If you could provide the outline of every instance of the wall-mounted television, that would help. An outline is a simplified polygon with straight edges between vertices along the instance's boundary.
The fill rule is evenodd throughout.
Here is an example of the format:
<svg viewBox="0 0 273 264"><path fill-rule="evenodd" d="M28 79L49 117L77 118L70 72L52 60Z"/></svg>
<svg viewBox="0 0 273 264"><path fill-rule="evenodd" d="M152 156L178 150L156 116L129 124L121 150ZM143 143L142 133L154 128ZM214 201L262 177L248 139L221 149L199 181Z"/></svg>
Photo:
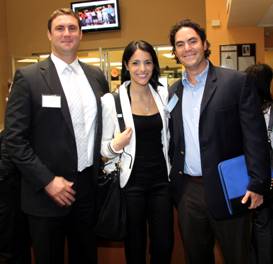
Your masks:
<svg viewBox="0 0 273 264"><path fill-rule="evenodd" d="M90 31L94 31L113 30L120 29L120 16L119 11L118 0L88 0L90 1L72 2L71 5L71 9L78 15L81 22L81 28L83 32Z"/></svg>

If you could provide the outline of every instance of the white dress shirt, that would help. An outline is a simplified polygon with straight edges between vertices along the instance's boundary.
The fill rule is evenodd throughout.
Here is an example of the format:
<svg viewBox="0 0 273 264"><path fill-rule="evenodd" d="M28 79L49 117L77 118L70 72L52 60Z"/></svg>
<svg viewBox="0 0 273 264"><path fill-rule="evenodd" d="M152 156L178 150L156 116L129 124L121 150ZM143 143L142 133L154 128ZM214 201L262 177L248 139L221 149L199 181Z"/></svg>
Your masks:
<svg viewBox="0 0 273 264"><path fill-rule="evenodd" d="M80 93L81 101L83 108L83 112L85 125L84 126L87 145L87 162L86 167L93 165L94 149L94 145L96 125L97 105L95 96L91 86L87 79L84 72L77 59L70 64L69 65L53 54L51 54L51 58L56 68L68 105L70 112L71 108L73 99L73 94L71 94L69 87L69 80L65 72L68 66L72 67L74 72L73 77L77 79L72 82L77 83L78 87L76 87L78 93ZM78 168L79 171L81 171L85 168Z"/></svg>
<svg viewBox="0 0 273 264"><path fill-rule="evenodd" d="M200 110L207 76L209 66L208 62L207 66L203 72L196 76L197 83L194 85L189 82L186 71L183 73L182 80L183 86L184 86L182 102L183 124L184 129L185 149L185 154L184 173L188 174L192 176L202 176L201 157L200 152L199 129Z"/></svg>

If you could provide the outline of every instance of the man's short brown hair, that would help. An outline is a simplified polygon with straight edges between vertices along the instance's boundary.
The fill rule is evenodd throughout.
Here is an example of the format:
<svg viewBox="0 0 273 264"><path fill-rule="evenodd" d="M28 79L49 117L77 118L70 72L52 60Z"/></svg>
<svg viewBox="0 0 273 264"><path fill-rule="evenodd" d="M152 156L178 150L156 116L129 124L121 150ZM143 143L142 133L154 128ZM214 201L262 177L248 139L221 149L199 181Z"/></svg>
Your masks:
<svg viewBox="0 0 273 264"><path fill-rule="evenodd" d="M67 8L61 8L59 9L58 9L52 12L52 13L48 21L48 31L51 32L52 22L56 17L63 15L69 15L74 17L78 22L79 29L81 29L81 26L79 18L71 9Z"/></svg>

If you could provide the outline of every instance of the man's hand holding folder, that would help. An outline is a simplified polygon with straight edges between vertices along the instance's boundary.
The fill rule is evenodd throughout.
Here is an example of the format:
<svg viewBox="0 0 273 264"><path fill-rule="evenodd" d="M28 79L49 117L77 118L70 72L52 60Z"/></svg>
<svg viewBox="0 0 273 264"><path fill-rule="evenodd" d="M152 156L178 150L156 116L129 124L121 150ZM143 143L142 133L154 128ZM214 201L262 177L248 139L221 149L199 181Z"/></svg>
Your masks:
<svg viewBox="0 0 273 264"><path fill-rule="evenodd" d="M225 198L230 215L236 215L244 212L249 209L255 209L263 203L263 195L247 190L247 188L249 181L249 176L247 170L244 154L243 155L227 160L220 162L218 166L218 170Z"/></svg>
<svg viewBox="0 0 273 264"><path fill-rule="evenodd" d="M254 209L260 206L263 202L263 195L258 194L254 192L247 190L247 191L242 200L241 199L242 204L246 204L250 198L251 202L250 206L247 208L250 209Z"/></svg>

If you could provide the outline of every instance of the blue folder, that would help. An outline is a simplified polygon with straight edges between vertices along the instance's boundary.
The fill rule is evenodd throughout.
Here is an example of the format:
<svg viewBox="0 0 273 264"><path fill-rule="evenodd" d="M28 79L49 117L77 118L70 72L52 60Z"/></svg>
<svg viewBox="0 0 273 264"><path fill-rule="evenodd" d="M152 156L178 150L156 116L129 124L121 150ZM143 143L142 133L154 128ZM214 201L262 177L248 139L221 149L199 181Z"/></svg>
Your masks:
<svg viewBox="0 0 273 264"><path fill-rule="evenodd" d="M244 155L243 155L227 160L220 162L218 166L218 169L221 182L225 198L230 215L240 214L247 210L248 206L250 205L250 201L246 204L242 204L241 201L242 197L245 195L249 181L249 176L248 174Z"/></svg>

